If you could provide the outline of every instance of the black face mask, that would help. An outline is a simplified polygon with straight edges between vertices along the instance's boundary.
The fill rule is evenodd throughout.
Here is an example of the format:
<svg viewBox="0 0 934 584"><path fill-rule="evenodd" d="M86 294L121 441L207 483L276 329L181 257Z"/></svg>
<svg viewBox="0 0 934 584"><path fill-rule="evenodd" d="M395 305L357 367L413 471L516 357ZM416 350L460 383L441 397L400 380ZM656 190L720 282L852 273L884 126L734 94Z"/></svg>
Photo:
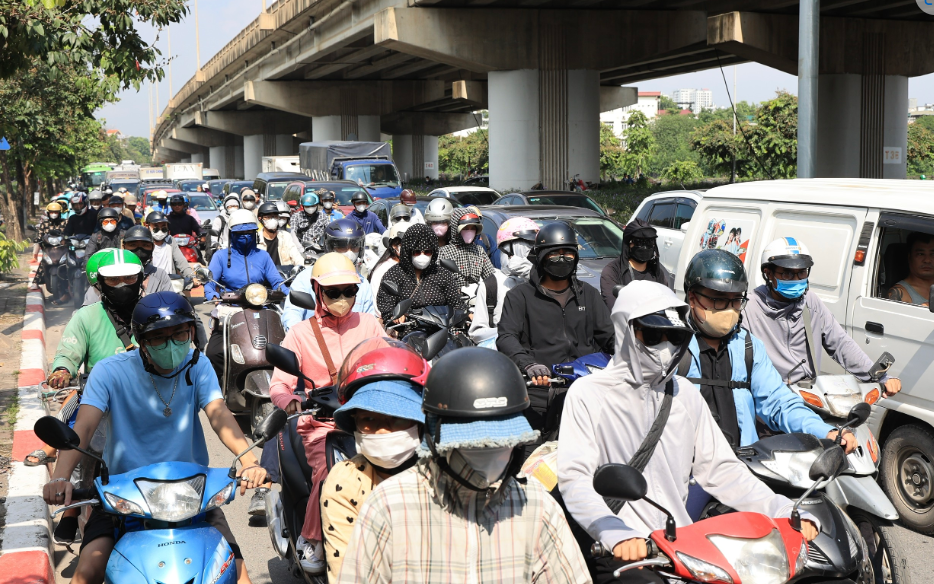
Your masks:
<svg viewBox="0 0 934 584"><path fill-rule="evenodd" d="M142 285L142 277L140 277L135 284L114 288L109 286L102 281L100 281L101 294L110 306L120 314L130 313L131 314L140 297Z"/></svg>
<svg viewBox="0 0 934 584"><path fill-rule="evenodd" d="M556 257L548 258L543 261L543 271L550 277L557 280L564 280L569 278L575 267L576 263L576 258L570 261L567 256L558 256Z"/></svg>
<svg viewBox="0 0 934 584"><path fill-rule="evenodd" d="M144 266L150 263L152 259L153 250L146 249L142 248L139 248L131 251L138 257Z"/></svg>
<svg viewBox="0 0 934 584"><path fill-rule="evenodd" d="M651 239L633 239L634 246L629 251L629 256L636 261L641 262L647 262L655 259L656 254L655 249L655 241Z"/></svg>

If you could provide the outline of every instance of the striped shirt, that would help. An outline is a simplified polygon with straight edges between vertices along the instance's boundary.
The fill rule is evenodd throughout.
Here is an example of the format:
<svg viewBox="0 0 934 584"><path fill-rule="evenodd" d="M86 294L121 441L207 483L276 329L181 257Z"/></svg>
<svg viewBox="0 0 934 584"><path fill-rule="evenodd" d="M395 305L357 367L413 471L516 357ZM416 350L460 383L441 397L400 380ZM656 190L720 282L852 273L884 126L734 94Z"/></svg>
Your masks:
<svg viewBox="0 0 934 584"><path fill-rule="evenodd" d="M434 463L424 460L414 468L382 482L371 494L362 507L348 548L339 579L340 583L466 584L535 582L545 584L592 582L582 555L558 503L534 480L522 485L513 479L495 483L491 488L478 492L465 488L438 470ZM451 466L463 469L463 463L453 456Z"/></svg>

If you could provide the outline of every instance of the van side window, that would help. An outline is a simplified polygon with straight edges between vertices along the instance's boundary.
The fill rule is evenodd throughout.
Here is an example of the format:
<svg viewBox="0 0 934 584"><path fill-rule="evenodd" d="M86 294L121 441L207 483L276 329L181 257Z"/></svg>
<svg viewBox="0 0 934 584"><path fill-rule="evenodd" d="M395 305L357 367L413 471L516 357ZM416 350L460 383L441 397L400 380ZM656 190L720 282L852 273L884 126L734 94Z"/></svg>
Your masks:
<svg viewBox="0 0 934 584"><path fill-rule="evenodd" d="M694 206L682 203L678 203L675 218L673 228L677 230L681 229L682 225L691 221L695 208Z"/></svg>
<svg viewBox="0 0 934 584"><path fill-rule="evenodd" d="M911 218L908 224L883 227L880 236L878 263L877 285L873 296L898 302L928 307L930 288L934 283L934 220L928 221L918 218ZM884 221L884 226L895 221Z"/></svg>
<svg viewBox="0 0 934 584"><path fill-rule="evenodd" d="M670 229L674 229L675 203L656 203L651 213L648 223L652 226Z"/></svg>

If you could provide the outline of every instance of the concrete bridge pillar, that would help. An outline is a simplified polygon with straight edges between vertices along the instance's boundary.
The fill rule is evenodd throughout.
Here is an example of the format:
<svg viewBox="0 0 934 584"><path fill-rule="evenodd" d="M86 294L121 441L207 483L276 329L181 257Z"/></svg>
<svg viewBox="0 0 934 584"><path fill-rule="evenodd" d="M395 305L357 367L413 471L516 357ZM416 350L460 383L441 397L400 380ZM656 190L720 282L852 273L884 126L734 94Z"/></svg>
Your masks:
<svg viewBox="0 0 934 584"><path fill-rule="evenodd" d="M329 116L316 116L312 118L312 140L317 141L341 141L345 140L356 141L380 141L380 117L376 115L331 115Z"/></svg>
<svg viewBox="0 0 934 584"><path fill-rule="evenodd" d="M292 136L288 134L256 134L243 136L243 153L245 178L248 180L253 178L263 170L261 164L263 156L285 156L298 154L293 149L293 143Z"/></svg>
<svg viewBox="0 0 934 584"><path fill-rule="evenodd" d="M404 180L420 179L428 176L434 179L438 179L438 137L429 135L393 135L392 140L394 161Z"/></svg>
<svg viewBox="0 0 934 584"><path fill-rule="evenodd" d="M193 153L191 156L191 162L194 163L199 163L205 164L206 160L205 159L205 155L202 153Z"/></svg>

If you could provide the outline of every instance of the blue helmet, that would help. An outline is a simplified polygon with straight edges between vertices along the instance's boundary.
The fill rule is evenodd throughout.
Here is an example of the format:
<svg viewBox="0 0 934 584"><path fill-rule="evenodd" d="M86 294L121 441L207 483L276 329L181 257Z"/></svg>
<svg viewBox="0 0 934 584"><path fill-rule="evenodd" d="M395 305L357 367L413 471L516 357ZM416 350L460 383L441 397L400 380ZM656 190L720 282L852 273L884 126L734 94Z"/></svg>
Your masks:
<svg viewBox="0 0 934 584"><path fill-rule="evenodd" d="M186 298L182 295L171 291L163 291L152 294L141 297L134 310L132 317L132 331L138 342L141 336L149 332L186 323L194 324L197 318L193 308Z"/></svg>
<svg viewBox="0 0 934 584"><path fill-rule="evenodd" d="M319 205L319 198L317 194L311 193L306 193L301 197L300 201L301 207Z"/></svg>
<svg viewBox="0 0 934 584"><path fill-rule="evenodd" d="M356 249L358 253L363 245L365 234L362 228L357 222L350 219L339 219L329 224L325 230L325 249L329 252L337 251L341 252L348 249Z"/></svg>

